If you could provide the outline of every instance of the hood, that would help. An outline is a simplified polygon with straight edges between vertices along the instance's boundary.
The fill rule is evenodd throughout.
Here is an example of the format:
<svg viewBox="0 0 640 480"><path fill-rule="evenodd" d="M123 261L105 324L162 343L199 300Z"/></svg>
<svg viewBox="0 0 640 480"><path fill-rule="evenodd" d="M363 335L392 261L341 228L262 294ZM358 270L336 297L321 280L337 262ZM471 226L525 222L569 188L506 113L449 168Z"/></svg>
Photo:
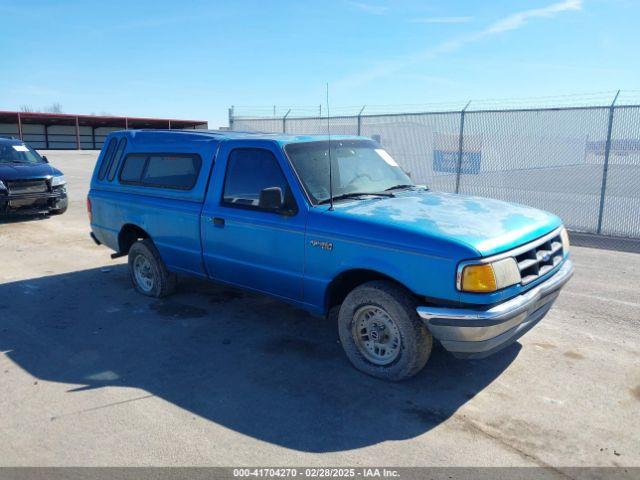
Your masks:
<svg viewBox="0 0 640 480"><path fill-rule="evenodd" d="M6 180L10 181L37 178L43 178L61 174L61 172L47 163L33 163L29 164L15 163L0 163L0 180Z"/></svg>
<svg viewBox="0 0 640 480"><path fill-rule="evenodd" d="M351 220L377 224L404 233L407 239L417 235L421 237L427 236L440 246L453 244L462 247L469 247L474 250L481 256L487 256L502 252L536 239L562 225L561 220L553 214L534 208L502 201L484 198L426 191L410 191L398 193L396 197L386 198L373 198L356 202L336 203L334 213L341 217L347 217Z"/></svg>

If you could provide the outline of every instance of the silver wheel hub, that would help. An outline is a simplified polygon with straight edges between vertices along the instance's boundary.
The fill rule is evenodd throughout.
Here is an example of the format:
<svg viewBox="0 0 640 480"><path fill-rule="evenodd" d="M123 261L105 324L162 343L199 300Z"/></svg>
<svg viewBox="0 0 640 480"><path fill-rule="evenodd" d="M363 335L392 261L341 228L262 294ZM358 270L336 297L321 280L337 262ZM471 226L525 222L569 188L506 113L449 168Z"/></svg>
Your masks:
<svg viewBox="0 0 640 480"><path fill-rule="evenodd" d="M154 275L151 263L144 255L138 255L134 260L133 267L135 279L137 284L143 291L148 292L152 290L154 285Z"/></svg>
<svg viewBox="0 0 640 480"><path fill-rule="evenodd" d="M354 341L361 354L369 361L374 364L383 366L392 363L398 356L400 352L401 340L399 329L389 314L383 309L377 306L372 305L368 305L359 308L354 315L352 333Z"/></svg>

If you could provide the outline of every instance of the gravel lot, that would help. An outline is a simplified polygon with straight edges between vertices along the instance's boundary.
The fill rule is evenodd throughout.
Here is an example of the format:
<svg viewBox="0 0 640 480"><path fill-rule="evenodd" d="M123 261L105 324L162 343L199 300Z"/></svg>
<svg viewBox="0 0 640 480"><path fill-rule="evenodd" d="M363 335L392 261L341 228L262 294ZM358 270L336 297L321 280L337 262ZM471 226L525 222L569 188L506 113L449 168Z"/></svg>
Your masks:
<svg viewBox="0 0 640 480"><path fill-rule="evenodd" d="M461 362L438 347L424 371L411 381L391 385L362 375L351 367L341 351L335 326L273 299L184 278L176 295L160 302L135 293L129 282L124 259L110 260L110 251L91 242L84 203L96 152L46 152L51 162L67 174L72 205L64 216L0 223L0 433L0 466L282 465L386 465L543 466L556 469L571 466L640 466L640 254L575 247L572 251L577 272L548 316L516 345L485 360Z"/></svg>

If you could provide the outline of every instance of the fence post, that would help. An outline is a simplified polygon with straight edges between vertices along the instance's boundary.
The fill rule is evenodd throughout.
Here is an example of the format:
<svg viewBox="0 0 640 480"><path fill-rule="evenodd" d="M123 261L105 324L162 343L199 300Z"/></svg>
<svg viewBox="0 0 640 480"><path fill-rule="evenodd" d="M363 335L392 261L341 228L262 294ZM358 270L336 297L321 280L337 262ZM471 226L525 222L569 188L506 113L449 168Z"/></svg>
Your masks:
<svg viewBox="0 0 640 480"><path fill-rule="evenodd" d="M228 110L228 124L229 130L233 130L235 128L233 127L234 121L234 106L232 105Z"/></svg>
<svg viewBox="0 0 640 480"><path fill-rule="evenodd" d="M286 120L288 115L290 114L291 110L290 108L284 116L283 115L282 124L282 132L285 133L286 133Z"/></svg>
<svg viewBox="0 0 640 480"><path fill-rule="evenodd" d="M609 108L609 114L607 136L605 146L603 170L598 218L597 229L597 234L601 234L605 199L607 178L611 143L612 128L614 116L615 104L619 96L620 90L618 90Z"/></svg>
<svg viewBox="0 0 640 480"><path fill-rule="evenodd" d="M459 193L460 180L462 163L463 149L464 129L465 113L467 109L471 102L470 100L461 111L461 113L459 139L458 160L457 165L456 176L455 193Z"/></svg>
<svg viewBox="0 0 640 480"><path fill-rule="evenodd" d="M23 133L21 115L19 111L17 115L18 123L18 132L20 140L23 141Z"/></svg>
<svg viewBox="0 0 640 480"><path fill-rule="evenodd" d="M81 150L80 132L79 123L79 118L77 115L75 118L75 126L76 142L77 150Z"/></svg>
<svg viewBox="0 0 640 480"><path fill-rule="evenodd" d="M361 118L362 114L366 107L366 105L365 104L359 112L357 118L357 135L360 136L361 134Z"/></svg>

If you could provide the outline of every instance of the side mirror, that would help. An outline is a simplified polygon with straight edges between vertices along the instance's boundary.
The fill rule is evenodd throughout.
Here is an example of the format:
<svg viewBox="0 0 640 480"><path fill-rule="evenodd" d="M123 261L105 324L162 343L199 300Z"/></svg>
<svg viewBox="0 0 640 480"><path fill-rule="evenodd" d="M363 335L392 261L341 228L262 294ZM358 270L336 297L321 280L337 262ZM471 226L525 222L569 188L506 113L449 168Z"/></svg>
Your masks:
<svg viewBox="0 0 640 480"><path fill-rule="evenodd" d="M259 202L258 206L262 209L272 211L276 211L281 210L284 206L284 195L280 187L269 187L264 189L260 193Z"/></svg>
<svg viewBox="0 0 640 480"><path fill-rule="evenodd" d="M47 157L43 155L42 158L44 161L44 162L49 163L49 161Z"/></svg>

